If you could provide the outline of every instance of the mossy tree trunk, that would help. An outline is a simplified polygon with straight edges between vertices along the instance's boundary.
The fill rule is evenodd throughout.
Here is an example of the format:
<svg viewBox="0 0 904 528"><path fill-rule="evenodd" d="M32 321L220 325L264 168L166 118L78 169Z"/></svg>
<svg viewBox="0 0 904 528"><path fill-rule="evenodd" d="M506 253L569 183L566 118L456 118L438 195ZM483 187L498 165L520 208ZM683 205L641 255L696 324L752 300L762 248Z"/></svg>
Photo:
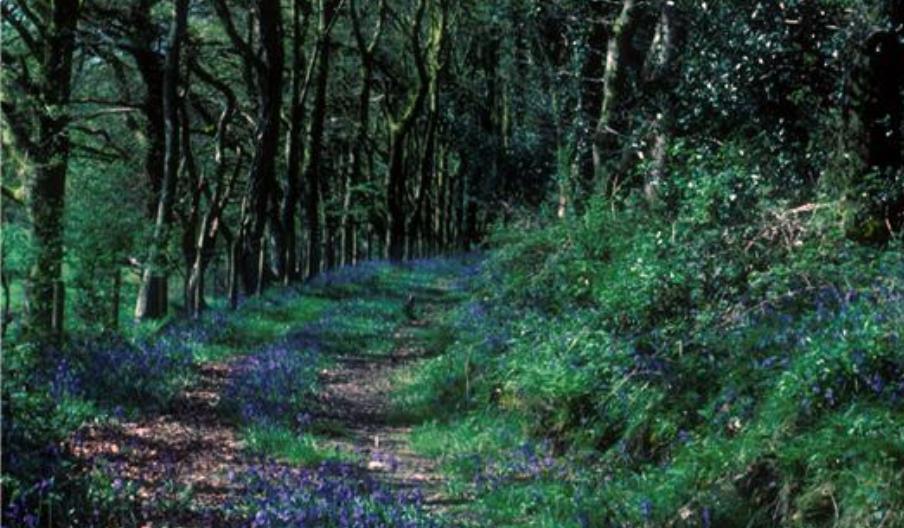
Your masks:
<svg viewBox="0 0 904 528"><path fill-rule="evenodd" d="M441 32L431 32L430 41L425 49L421 41L421 33L427 8L427 0L418 0L410 34L411 51L417 72L417 82L415 90L399 114L394 117L391 112L386 111L389 128L389 170L387 186L387 208L386 257L394 262L401 262L405 257L408 231L407 202L408 187L405 154L407 142L416 120L421 114L429 89L431 74L427 56L429 49L437 45L442 36ZM446 10L446 2L442 2L442 10Z"/></svg>
<svg viewBox="0 0 904 528"><path fill-rule="evenodd" d="M65 293L62 274L64 247L63 219L66 181L70 151L69 127L70 122L69 105L77 24L80 13L80 2L76 0L59 0L38 11L27 10L27 4L17 5L37 27L28 28L6 2L3 6L4 23L8 22L37 62L38 70L31 72L24 68L12 71L13 82L23 95L23 100L6 98L1 104L7 126L16 146L28 155L34 164L28 179L27 208L29 216L32 243L31 266L26 287L27 302L26 325L29 336L40 343L51 345L59 343L63 333L64 303Z"/></svg>

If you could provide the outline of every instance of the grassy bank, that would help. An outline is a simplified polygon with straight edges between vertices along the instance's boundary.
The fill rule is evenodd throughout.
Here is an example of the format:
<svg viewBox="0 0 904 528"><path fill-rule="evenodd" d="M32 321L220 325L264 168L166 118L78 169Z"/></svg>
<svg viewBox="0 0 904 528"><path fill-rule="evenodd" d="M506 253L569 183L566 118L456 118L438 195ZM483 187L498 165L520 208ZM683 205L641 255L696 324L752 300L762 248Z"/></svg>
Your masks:
<svg viewBox="0 0 904 528"><path fill-rule="evenodd" d="M397 396L398 407L435 419L414 432L415 446L424 454L443 457L447 470L456 476L455 492L474 500L476 525L523 526L790 526L839 527L904 525L904 346L904 258L900 240L879 248L850 241L843 232L844 204L827 200L796 206L731 163L689 164L663 191L663 204L597 202L586 215L552 223L526 216L517 227L497 231L493 251L479 273L477 294L448 323L455 329L445 354L407 373Z"/></svg>

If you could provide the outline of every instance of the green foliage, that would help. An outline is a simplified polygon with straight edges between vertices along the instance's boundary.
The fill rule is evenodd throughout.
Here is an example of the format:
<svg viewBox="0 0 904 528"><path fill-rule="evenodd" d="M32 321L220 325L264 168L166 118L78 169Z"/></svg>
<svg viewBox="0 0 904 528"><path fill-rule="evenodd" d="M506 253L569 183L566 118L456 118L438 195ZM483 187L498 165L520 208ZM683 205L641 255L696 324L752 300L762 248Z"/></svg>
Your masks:
<svg viewBox="0 0 904 528"><path fill-rule="evenodd" d="M253 453L297 465L309 467L314 467L327 460L351 462L355 459L351 454L342 452L335 448L329 447L328 441L313 434L300 432L283 426L265 425L255 425L245 428L242 434L248 449Z"/></svg>
<svg viewBox="0 0 904 528"><path fill-rule="evenodd" d="M521 443L546 439L565 473L517 478L503 472L489 494L477 494L477 508L503 525L615 525L802 526L852 526L899 522L904 496L894 484L904 472L904 358L900 344L903 323L904 263L899 241L884 250L860 246L844 237L842 204L825 199L792 207L785 192L777 192L743 150L729 144L719 149L678 152L682 161L662 191L660 205L596 203L582 218L529 230L502 231L495 237L497 248L484 267L478 301L462 309L455 320L456 338L445 355L423 364L406 378L400 400L439 420L415 432L417 449L444 457L451 472L460 476L458 491L465 494L478 475L495 472Z"/></svg>
<svg viewBox="0 0 904 528"><path fill-rule="evenodd" d="M70 301L75 317L71 319L76 325L91 331L110 329L121 317L120 312L113 313L114 309L131 309L132 305L124 306L134 293L123 284L124 265L140 241L146 224L141 193L135 194L131 180L139 169L126 160L108 164L106 177L99 177L90 163L76 161L71 164L68 184L80 192L70 193L73 198L67 207L66 222L67 273L65 279L69 281ZM114 297L121 296L120 306L114 306Z"/></svg>

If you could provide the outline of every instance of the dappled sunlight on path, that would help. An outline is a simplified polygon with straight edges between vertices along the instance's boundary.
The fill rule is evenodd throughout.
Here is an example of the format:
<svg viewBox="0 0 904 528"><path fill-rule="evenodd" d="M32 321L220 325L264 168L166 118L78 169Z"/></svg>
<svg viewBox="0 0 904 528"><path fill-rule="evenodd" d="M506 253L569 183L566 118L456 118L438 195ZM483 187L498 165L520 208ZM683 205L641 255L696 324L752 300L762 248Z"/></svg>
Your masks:
<svg viewBox="0 0 904 528"><path fill-rule="evenodd" d="M70 439L72 453L87 467L100 468L110 479L115 496L136 503L136 510L124 524L140 526L228 526L232 525L289 526L336 522L343 526L435 526L451 501L445 494L445 482L436 461L414 453L408 438L413 425L400 418L391 401L393 379L403 369L440 352L431 349L430 335L444 313L457 303L456 268L429 269L429 261L412 265L364 264L360 269L335 271L299 292L277 293L250 307L253 316L241 311L231 315L222 336L197 345L199 361L192 369L191 382L164 408L125 415L83 427ZM257 439L260 434L285 434L287 444L311 447L300 456ZM305 320L294 320L292 313L305 313ZM316 302L318 309L303 308L309 302Z"/></svg>

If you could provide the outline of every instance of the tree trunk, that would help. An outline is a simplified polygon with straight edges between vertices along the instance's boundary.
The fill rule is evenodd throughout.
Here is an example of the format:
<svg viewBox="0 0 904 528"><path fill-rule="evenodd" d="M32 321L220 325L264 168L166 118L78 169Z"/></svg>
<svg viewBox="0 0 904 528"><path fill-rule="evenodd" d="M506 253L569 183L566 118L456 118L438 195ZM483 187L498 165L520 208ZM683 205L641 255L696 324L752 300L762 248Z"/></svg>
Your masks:
<svg viewBox="0 0 904 528"><path fill-rule="evenodd" d="M655 203L658 198L658 190L666 176L666 171L668 160L668 151L673 130L673 115L677 103L675 91L677 87L679 54L682 46L683 30L679 13L673 2L664 1L662 5L659 20L647 60L646 82L656 102L656 114L653 125L653 142L651 156L651 166L644 183L644 192L649 203Z"/></svg>
<svg viewBox="0 0 904 528"><path fill-rule="evenodd" d="M41 343L52 344L59 343L63 333L63 312L64 288L62 280L63 240L63 217L65 198L65 185L70 149L68 127L70 119L67 108L71 92L72 62L75 45L75 35L80 3L75 0L61 0L53 3L41 47L39 84L35 88L40 110L36 139L30 149L36 164L33 176L29 181L28 208L31 224L34 254L27 287L29 309L26 322L29 334Z"/></svg>
<svg viewBox="0 0 904 528"><path fill-rule="evenodd" d="M273 222L280 217L271 210L277 202L272 198L276 188L275 172L279 143L284 53L281 7L279 0L262 0L257 4L258 16L258 31L261 39L262 51L255 62L258 92L257 141L249 179L248 195L251 211L246 220L249 224L245 234L244 261L258 263L263 245L265 230L269 221L271 237L282 238L280 227ZM252 266L256 273L245 273L245 286L248 293L260 292L263 286L257 283L263 278L258 266ZM285 256L279 255L278 261Z"/></svg>
<svg viewBox="0 0 904 528"><path fill-rule="evenodd" d="M178 91L181 48L187 25L188 0L174 0L173 21L169 37L169 44L164 66L164 86L163 95L165 127L164 179L158 202L154 231L144 271L136 305L135 318L140 321L165 317L167 309L167 283L165 250L172 221L172 210L175 197L177 175L179 163L179 112Z"/></svg>
<svg viewBox="0 0 904 528"><path fill-rule="evenodd" d="M420 39L422 26L427 4L426 0L419 0L412 29L410 34L413 57L418 73L418 83L415 93L403 110L399 119L388 116L389 128L389 168L387 192L387 204L388 220L386 245L387 257L394 262L399 262L404 259L407 239L407 220L405 212L407 189L407 173L405 165L404 151L409 134L422 110L429 88L431 72L428 70L427 55L433 47L438 47L441 41L431 39L427 50L423 50ZM444 11L446 4L442 3Z"/></svg>
<svg viewBox="0 0 904 528"><path fill-rule="evenodd" d="M0 270L0 286L2 286L2 313L0 313L0 338L5 337L7 329L12 319L10 289L10 282L8 274L4 270Z"/></svg>
<svg viewBox="0 0 904 528"><path fill-rule="evenodd" d="M620 157L619 148L626 133L626 118L623 106L628 75L628 59L631 43L637 24L637 0L623 0L621 11L611 29L607 47L605 70L603 78L603 98L600 113L594 132L592 157L594 178L593 186L609 186L614 183L617 174L607 174L606 164L611 164L611 157Z"/></svg>
<svg viewBox="0 0 904 528"><path fill-rule="evenodd" d="M308 235L308 274L306 278L310 279L319 274L322 266L322 258L321 191L322 186L323 144L325 125L331 46L329 33L337 6L336 0L320 0L320 7L318 65L315 83L314 104L311 117L310 146L310 160L304 177L307 189L306 204L306 214Z"/></svg>
<svg viewBox="0 0 904 528"><path fill-rule="evenodd" d="M146 122L144 132L148 144L144 160L144 176L150 190L146 207L146 216L152 223L155 219L164 178L165 150L165 121L163 112L164 106L164 83L165 57L157 49L158 27L154 22L151 13L151 1L138 2L133 11L131 41L132 45L127 48L133 57L145 88L145 95L142 107Z"/></svg>
<svg viewBox="0 0 904 528"><path fill-rule="evenodd" d="M277 0L259 0L256 4L257 33L261 42L261 49L257 50L251 45L252 38L243 38L233 22L230 9L225 0L213 0L213 6L229 39L242 56L246 72L246 83L249 93L257 95L256 139L246 195L249 210L242 217L242 240L241 273L246 293L252 294L260 290L258 283L262 277L257 265L266 230L269 223L270 233L277 247L283 247L282 239L283 235L278 208L279 204L274 194L277 190L275 171L279 144L284 58L281 2ZM275 267L283 270L285 254L277 254ZM252 21L249 16L249 35Z"/></svg>
<svg viewBox="0 0 904 528"><path fill-rule="evenodd" d="M301 194L301 168L303 164L304 153L302 138L304 127L305 103L313 63L304 71L305 59L303 40L307 32L310 10L309 2L297 0L293 2L292 65L292 78L289 127L287 141L287 181L285 198L282 208L282 224L285 235L285 257L283 283L287 284L298 278L298 247L296 225L296 213Z"/></svg>
<svg viewBox="0 0 904 528"><path fill-rule="evenodd" d="M238 232L231 245L229 252L229 259L228 296L230 309L234 310L238 307L242 262L242 251L244 244L243 240L244 236L243 227L240 227ZM244 203L242 208L244 211Z"/></svg>
<svg viewBox="0 0 904 528"><path fill-rule="evenodd" d="M439 64L433 67L434 71L429 82L428 94L429 100L427 121L423 152L419 165L420 179L412 222L415 227L416 238L424 245L428 236L432 236L431 230L430 213L432 209L431 195L436 194L432 191L436 180L436 157L437 129L440 118L439 97ZM436 50L437 55L443 50Z"/></svg>
<svg viewBox="0 0 904 528"><path fill-rule="evenodd" d="M586 55L583 59L580 82L580 97L576 128L577 128L575 152L578 173L576 205L579 212L586 208L586 200L594 193L595 171L594 167L592 141L594 124L602 104L602 81L605 71L605 45L607 33L607 27L605 23L606 7L603 2L588 2L591 15L591 27L588 37Z"/></svg>
<svg viewBox="0 0 904 528"><path fill-rule="evenodd" d="M406 234L405 203L406 186L403 155L403 146L400 133L393 129L390 135L390 149L389 182L387 191L388 203L388 212L387 253L386 257L395 263L404 259L405 238Z"/></svg>
<svg viewBox="0 0 904 528"><path fill-rule="evenodd" d="M361 86L358 99L358 118L356 138L352 148L352 154L349 185L353 187L358 185L363 181L362 172L362 162L365 156L370 156L371 152L367 145L370 123L371 90L373 83L374 53L381 37L387 12L386 0L379 1L377 24L369 42L365 38L357 8L356 0L350 0L350 16L361 63ZM350 247L345 248L346 253L350 252L352 261L356 260L357 247L356 222L346 217L345 222L345 233L346 242ZM354 193L349 188L347 210L356 202ZM368 260L371 253L371 244L368 238Z"/></svg>
<svg viewBox="0 0 904 528"><path fill-rule="evenodd" d="M113 271L112 299L111 304L110 321L109 325L111 329L115 331L119 328L119 319L121 306L122 272L117 266Z"/></svg>
<svg viewBox="0 0 904 528"><path fill-rule="evenodd" d="M218 235L222 231L230 246L230 264L233 239L222 219L223 214L242 167L243 154L241 148L236 148L235 159L231 174L227 176L228 166L226 158L229 128L237 108L237 99L232 89L203 68L196 62L192 62L192 69L200 80L222 93L226 101L225 106L216 123L214 160L216 165L213 177L198 184L196 191L199 198L202 191L207 193L207 210L201 215L200 204L194 202L192 214L193 219L190 231L191 238L187 241L192 246L186 253L191 255L192 260L187 262L188 268L186 294L186 307L190 314L197 317L206 306L204 297L205 275L208 265L216 260L215 245ZM232 285L238 286L232 279L233 267L230 265L230 295ZM217 289L216 269L214 275L214 295ZM243 201L242 212L243 217L246 209ZM208 184L212 180L213 185Z"/></svg>
<svg viewBox="0 0 904 528"><path fill-rule="evenodd" d="M342 202L341 216L339 223L339 262L340 266L352 265L354 261L353 246L354 220L352 217L352 207L353 203L352 198L353 191L352 174L353 170L350 167L340 172L344 175L342 190L343 197ZM350 154L351 161L350 165L354 165L354 154Z"/></svg>

